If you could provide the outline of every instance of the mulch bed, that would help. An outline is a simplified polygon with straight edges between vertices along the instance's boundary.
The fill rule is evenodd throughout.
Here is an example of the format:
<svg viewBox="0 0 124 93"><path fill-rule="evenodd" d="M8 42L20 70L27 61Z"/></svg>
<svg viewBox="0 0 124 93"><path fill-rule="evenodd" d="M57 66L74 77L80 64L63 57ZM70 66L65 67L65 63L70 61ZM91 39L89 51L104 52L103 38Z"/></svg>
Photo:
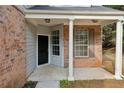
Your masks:
<svg viewBox="0 0 124 93"><path fill-rule="evenodd" d="M69 83L64 86L66 88L124 88L124 80L76 80L78 81L68 82Z"/></svg>
<svg viewBox="0 0 124 93"><path fill-rule="evenodd" d="M25 85L24 84L23 88L35 88L38 82L36 81L27 81Z"/></svg>

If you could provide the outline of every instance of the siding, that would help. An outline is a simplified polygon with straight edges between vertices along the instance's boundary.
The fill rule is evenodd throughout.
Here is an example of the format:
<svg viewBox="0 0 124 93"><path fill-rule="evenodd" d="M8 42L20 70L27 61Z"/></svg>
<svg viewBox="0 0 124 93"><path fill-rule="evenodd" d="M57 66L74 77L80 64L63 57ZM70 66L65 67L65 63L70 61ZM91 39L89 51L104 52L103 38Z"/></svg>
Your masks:
<svg viewBox="0 0 124 93"><path fill-rule="evenodd" d="M50 31L51 28L46 26L38 26L37 29L37 34L46 35L50 35L50 33L51 29Z"/></svg>
<svg viewBox="0 0 124 93"><path fill-rule="evenodd" d="M36 62L37 58L37 34L44 34L49 35L50 34L49 27L41 26L35 27L29 23L26 24L28 24L27 27L26 33L27 41L26 43L27 49L26 53L27 51L27 55L26 59L27 57L26 66L26 76L28 77L34 70L37 66L37 60Z"/></svg>
<svg viewBox="0 0 124 93"><path fill-rule="evenodd" d="M31 25L27 25L27 31L26 32L27 36L26 34L27 38L27 57L26 68L27 78L32 72L32 70L33 72L36 67L36 31L35 27L34 27Z"/></svg>

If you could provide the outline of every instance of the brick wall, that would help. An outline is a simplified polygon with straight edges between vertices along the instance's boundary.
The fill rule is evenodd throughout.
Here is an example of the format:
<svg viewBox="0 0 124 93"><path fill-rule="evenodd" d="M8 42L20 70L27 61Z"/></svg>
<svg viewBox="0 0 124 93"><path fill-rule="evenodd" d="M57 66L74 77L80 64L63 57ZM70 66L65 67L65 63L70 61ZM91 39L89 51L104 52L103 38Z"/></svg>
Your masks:
<svg viewBox="0 0 124 93"><path fill-rule="evenodd" d="M87 57L83 58L75 58L74 56L74 67L97 67L101 66L102 62L102 41L101 34L101 30L100 26L91 26L93 25L89 26L88 25L82 26L84 25L80 26L82 25L78 26L80 25L76 26L73 27L77 27L86 27L86 28L94 30L94 51L93 49L94 53L94 57L90 57L86 58ZM69 66L68 65L68 43L69 31L69 27L66 25L64 25L64 59L65 67Z"/></svg>
<svg viewBox="0 0 124 93"><path fill-rule="evenodd" d="M0 87L22 87L25 82L26 78L25 64L26 60L25 50L26 48L25 44L26 42L25 23L24 15L17 9L13 6L0 6Z"/></svg>

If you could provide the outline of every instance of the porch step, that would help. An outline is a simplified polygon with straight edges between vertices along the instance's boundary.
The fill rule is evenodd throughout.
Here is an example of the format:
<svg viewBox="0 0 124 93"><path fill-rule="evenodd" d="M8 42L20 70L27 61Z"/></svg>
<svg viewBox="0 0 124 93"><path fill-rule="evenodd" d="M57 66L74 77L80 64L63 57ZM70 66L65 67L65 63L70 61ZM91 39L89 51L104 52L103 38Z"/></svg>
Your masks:
<svg viewBox="0 0 124 93"><path fill-rule="evenodd" d="M36 86L36 88L59 88L59 81L39 81Z"/></svg>

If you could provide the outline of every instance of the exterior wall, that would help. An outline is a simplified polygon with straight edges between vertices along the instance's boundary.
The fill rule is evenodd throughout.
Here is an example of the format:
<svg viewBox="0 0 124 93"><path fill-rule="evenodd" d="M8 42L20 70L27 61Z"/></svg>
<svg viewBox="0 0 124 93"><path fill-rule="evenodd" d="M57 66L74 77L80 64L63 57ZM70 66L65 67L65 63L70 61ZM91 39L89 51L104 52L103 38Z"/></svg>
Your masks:
<svg viewBox="0 0 124 93"><path fill-rule="evenodd" d="M44 26L38 26L37 29L38 27L37 32L37 34L46 35L50 35L50 27Z"/></svg>
<svg viewBox="0 0 124 93"><path fill-rule="evenodd" d="M85 27L89 29L91 30L89 31L93 31L93 37L95 38L90 38L90 43L91 41L90 45L90 54L89 52L90 56L89 57L75 58L74 56L74 67L97 67L101 66L102 62L102 42L101 31L101 27L99 26L95 26L91 25L93 26L89 25L91 26L85 25L80 26L82 25L77 25L73 27ZM68 41L69 33L69 29L68 25L64 25L64 59L65 67L69 66L68 65ZM91 54L93 52L94 54L95 55ZM94 44L93 42L94 40Z"/></svg>
<svg viewBox="0 0 124 93"><path fill-rule="evenodd" d="M26 31L26 39L27 37L26 44L27 46L26 51L26 56L27 54L26 58L27 56L26 65L26 75L27 77L33 72L36 67L36 31L37 29L32 25L28 23L26 24L29 24L25 27L27 28Z"/></svg>
<svg viewBox="0 0 124 93"><path fill-rule="evenodd" d="M13 6L0 6L0 87L22 87L24 84L26 80L26 71L25 67L26 61L26 39L25 26L25 22L24 15L18 10Z"/></svg>

